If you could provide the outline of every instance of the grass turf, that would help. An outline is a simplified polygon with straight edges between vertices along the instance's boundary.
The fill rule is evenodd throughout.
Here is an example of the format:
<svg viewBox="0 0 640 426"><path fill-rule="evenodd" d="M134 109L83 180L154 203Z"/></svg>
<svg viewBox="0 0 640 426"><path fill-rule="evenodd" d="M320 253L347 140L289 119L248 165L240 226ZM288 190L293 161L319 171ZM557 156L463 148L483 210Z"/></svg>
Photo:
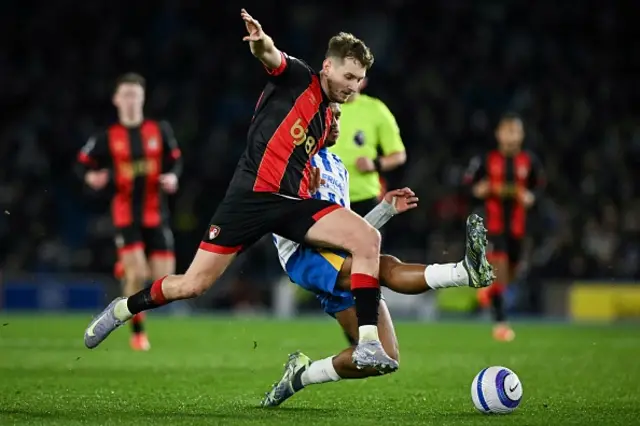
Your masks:
<svg viewBox="0 0 640 426"><path fill-rule="evenodd" d="M97 350L89 351L82 345L82 333L89 317L23 316L0 316L0 425L196 425L200 424L277 425L328 425L428 424L439 425L628 425L640 423L640 399L638 395L640 338L636 326L517 325L518 339L508 344L491 341L487 324L439 324L397 323L401 352L401 369L393 375L363 380L316 385L302 391L277 409L259 409L261 396L280 375L288 353L300 349L314 359L337 353L344 345L343 336L332 321L306 320L287 322L258 319L228 319L151 317L148 326L153 348L149 353L134 353L127 348L128 330L119 330ZM505 416L485 415L475 412L470 399L470 384L476 372L489 365L503 365L515 370L523 382L524 398L516 413Z"/></svg>

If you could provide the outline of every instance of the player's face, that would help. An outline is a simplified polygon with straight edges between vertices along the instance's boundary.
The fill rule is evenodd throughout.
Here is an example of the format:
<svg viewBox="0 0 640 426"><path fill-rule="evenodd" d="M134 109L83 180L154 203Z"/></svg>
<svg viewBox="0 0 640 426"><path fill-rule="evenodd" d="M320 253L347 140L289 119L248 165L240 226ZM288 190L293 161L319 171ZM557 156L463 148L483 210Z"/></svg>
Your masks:
<svg viewBox="0 0 640 426"><path fill-rule="evenodd" d="M128 117L135 117L142 114L145 97L144 89L139 84L125 83L118 87L114 96L113 102L120 113Z"/></svg>
<svg viewBox="0 0 640 426"><path fill-rule="evenodd" d="M325 145L329 147L333 146L337 142L339 135L339 131L340 131L339 127L341 114L341 110L339 104L335 103L331 103L332 119L331 127L330 128Z"/></svg>
<svg viewBox="0 0 640 426"><path fill-rule="evenodd" d="M510 119L506 120L503 120L499 125L496 131L496 138L501 150L508 153L518 151L521 147L525 135L522 121L518 119Z"/></svg>
<svg viewBox="0 0 640 426"><path fill-rule="evenodd" d="M328 87L329 91L328 95L331 101L339 103L345 103L354 93L358 92L360 84L364 79L366 75L366 68L360 62L353 58L348 57L343 59L335 58L327 58L323 64L323 69L327 79Z"/></svg>

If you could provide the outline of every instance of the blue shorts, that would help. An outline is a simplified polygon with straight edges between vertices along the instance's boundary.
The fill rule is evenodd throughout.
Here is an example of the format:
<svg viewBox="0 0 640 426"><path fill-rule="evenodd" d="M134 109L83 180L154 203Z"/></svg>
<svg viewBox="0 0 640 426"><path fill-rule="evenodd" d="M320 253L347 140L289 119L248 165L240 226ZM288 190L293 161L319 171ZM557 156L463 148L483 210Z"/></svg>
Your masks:
<svg viewBox="0 0 640 426"><path fill-rule="evenodd" d="M336 313L346 310L355 304L352 292L336 288L337 279L341 268L348 254L344 252L329 250L299 247L287 262L286 271L292 282L309 291L315 293L326 313L334 317Z"/></svg>

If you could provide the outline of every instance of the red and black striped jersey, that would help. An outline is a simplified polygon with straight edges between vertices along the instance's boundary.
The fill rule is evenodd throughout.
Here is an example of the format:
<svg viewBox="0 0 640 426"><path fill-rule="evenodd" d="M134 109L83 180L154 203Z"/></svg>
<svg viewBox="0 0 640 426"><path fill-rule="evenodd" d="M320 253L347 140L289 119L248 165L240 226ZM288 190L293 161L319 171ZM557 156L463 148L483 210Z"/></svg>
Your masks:
<svg viewBox="0 0 640 426"><path fill-rule="evenodd" d="M332 116L328 99L321 87L319 75L306 63L296 58L282 53L282 63L277 69L268 70L269 80L258 101L248 133L246 149L240 159L229 188L230 191L245 191L277 193L298 198L310 198L308 188L310 167L309 159L323 146L331 124Z"/></svg>
<svg viewBox="0 0 640 426"><path fill-rule="evenodd" d="M545 173L541 163L535 155L527 151L522 151L513 156L506 156L497 150L492 150L486 154L472 159L464 177L465 184L472 185L485 179L489 185L489 195L484 201L484 207L485 225L490 235L497 235L506 234L516 238L524 237L526 230L526 210L517 196L519 191L526 189L532 192L538 199L546 183Z"/></svg>
<svg viewBox="0 0 640 426"><path fill-rule="evenodd" d="M115 194L112 200L112 219L116 227L135 225L146 227L155 227L165 223L168 218L168 208L165 195L160 186L159 179L162 173L174 173L179 176L182 170L181 154L170 125L166 122L159 122L147 119L138 127L126 127L120 124L114 124L106 130L93 134L78 154L78 161L85 169L110 169L115 189Z"/></svg>

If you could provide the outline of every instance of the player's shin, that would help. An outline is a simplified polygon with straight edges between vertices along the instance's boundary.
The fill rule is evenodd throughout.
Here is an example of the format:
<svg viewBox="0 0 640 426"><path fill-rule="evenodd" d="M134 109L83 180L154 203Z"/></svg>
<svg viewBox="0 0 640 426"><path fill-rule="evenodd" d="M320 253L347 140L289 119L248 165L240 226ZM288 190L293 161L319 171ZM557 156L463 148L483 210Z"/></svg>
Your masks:
<svg viewBox="0 0 640 426"><path fill-rule="evenodd" d="M380 287L378 279L370 275L359 273L352 273L351 278L351 290L355 300L355 305L358 322L359 338L359 342L370 341L379 341L377 326L378 320L378 307L380 299Z"/></svg>

